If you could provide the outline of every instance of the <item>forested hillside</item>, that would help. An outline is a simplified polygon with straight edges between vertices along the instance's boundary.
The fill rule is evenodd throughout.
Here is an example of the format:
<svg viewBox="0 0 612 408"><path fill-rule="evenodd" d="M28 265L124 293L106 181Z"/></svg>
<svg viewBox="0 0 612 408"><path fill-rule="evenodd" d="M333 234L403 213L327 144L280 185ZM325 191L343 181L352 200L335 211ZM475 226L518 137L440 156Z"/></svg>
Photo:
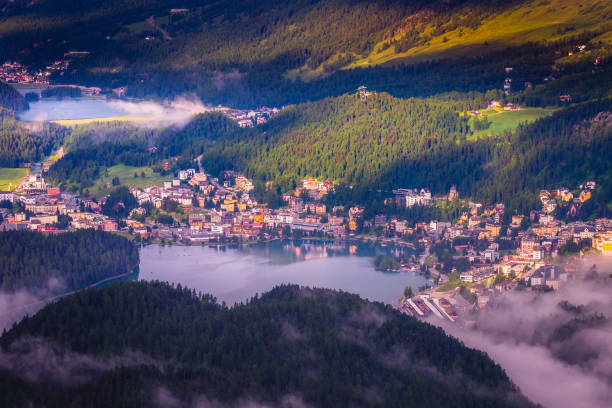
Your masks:
<svg viewBox="0 0 612 408"><path fill-rule="evenodd" d="M138 264L138 251L135 245L127 239L106 232L89 230L74 231L55 235L44 235L37 232L21 231L0 232L0 292L11 292L21 289L33 290L40 289L62 292L81 289L101 280L132 271Z"/></svg>
<svg viewBox="0 0 612 408"><path fill-rule="evenodd" d="M35 130L26 124L18 121L15 116L15 112L27 109L28 105L23 96L11 86L0 81L0 167L19 167L22 163L41 160L59 146L65 135L66 131L58 126L50 124L39 124Z"/></svg>
<svg viewBox="0 0 612 408"><path fill-rule="evenodd" d="M18 167L25 162L31 162L40 161L50 154L60 146L65 136L69 133L68 129L62 127L54 124L46 123L39 123L35 125L23 123L17 120L12 113L4 113L0 112L0 167Z"/></svg>
<svg viewBox="0 0 612 408"><path fill-rule="evenodd" d="M295 103L343 94L363 84L399 96L424 96L447 91L486 90L501 86L505 67L514 67L517 87L523 89L524 82L542 83L552 69L577 60L588 63L609 58L612 38L608 22L612 16L612 7L606 0L520 0L483 2L472 0L302 0L287 2L242 0L202 2L187 0L179 4L169 0L68 2L46 1L15 1L4 6L0 24L0 61L18 57L21 61L39 68L74 50L89 51L87 57L73 59L68 71L53 78L61 82L100 85L108 89L128 84L128 95L169 97L194 92L206 102L248 107ZM568 54L578 54L578 45L585 45L578 58Z"/></svg>
<svg viewBox="0 0 612 408"><path fill-rule="evenodd" d="M81 292L62 299L16 325L0 339L6 362L0 365L0 399L2 406L13 407L31 404L58 407L76 405L94 407L123 406L167 406L170 400L180 407L214 402L234 406L246 402L287 406L302 405L328 407L368 406L401 407L437 406L476 407L531 406L516 391L501 368L481 352L469 349L437 328L400 314L389 307L361 300L358 296L334 291L284 286L231 308L219 305L209 295L198 295L190 290L157 282L126 282ZM32 356L46 354L51 359L34 374L23 370ZM62 362L62 375L56 376L53 361Z"/></svg>
<svg viewBox="0 0 612 408"><path fill-rule="evenodd" d="M194 160L201 155L201 163L206 171L216 176L226 169L237 169L254 179L259 200L263 198L264 184L271 181L274 187L266 193L268 203L279 200L279 194L292 189L308 176L331 180L352 187L339 204L372 204L380 198L372 194L372 190L390 190L397 187L418 188L428 186L435 194L442 194L455 184L462 195L486 202L503 202L513 210L524 212L538 207L537 193L543 188L572 187L591 179L599 181L601 191L589 205L588 214L604 216L609 212L612 161L607 153L612 146L611 99L581 103L555 111L531 124L517 124L507 130L486 135L479 131L482 121L461 113L485 105L489 99L500 94L495 92L443 94L436 97L399 99L384 93L373 93L363 100L355 93L289 107L265 124L252 128L241 128L220 114L197 115L184 129L168 129L152 132L111 124L96 128L77 129L67 140L72 149L52 167L48 175L51 180L65 188L84 190L91 187L104 168L119 164L138 166L156 166L167 157L179 157L175 168L196 166ZM155 144L159 151L151 153L145 147Z"/></svg>
<svg viewBox="0 0 612 408"><path fill-rule="evenodd" d="M224 169L234 167L245 172L259 183L273 181L283 191L288 191L303 177L310 176L347 183L363 193L361 199L367 202L368 188L431 187L435 193L443 193L455 184L463 194L489 202L501 201L516 209L526 211L536 205L536 193L541 189L564 185L574 186L588 179L600 179L605 191L610 181L611 156L606 154L612 147L612 128L608 116L612 109L612 99L588 103L563 110L529 125L491 137L473 140L470 120L459 115L458 110L465 102L461 100L421 99L397 99L385 94L373 94L364 102L356 95L347 95L292 107L264 125L250 130L241 129L220 138L213 145L201 144L199 150L192 148L185 151L194 156L203 152L202 163L206 169L215 174Z"/></svg>
<svg viewBox="0 0 612 408"><path fill-rule="evenodd" d="M119 163L136 166L143 166L152 164L157 162L157 158L146 150L143 145L128 143L130 144L124 144L105 142L87 148L75 150L68 153L55 163L51 167L47 174L49 179L60 186L64 190L74 190L70 187L75 187L75 191L83 190L93 185L101 170Z"/></svg>
<svg viewBox="0 0 612 408"><path fill-rule="evenodd" d="M28 105L23 96L17 91L12 87L0 81L0 110L3 108L13 111L19 111L27 109Z"/></svg>

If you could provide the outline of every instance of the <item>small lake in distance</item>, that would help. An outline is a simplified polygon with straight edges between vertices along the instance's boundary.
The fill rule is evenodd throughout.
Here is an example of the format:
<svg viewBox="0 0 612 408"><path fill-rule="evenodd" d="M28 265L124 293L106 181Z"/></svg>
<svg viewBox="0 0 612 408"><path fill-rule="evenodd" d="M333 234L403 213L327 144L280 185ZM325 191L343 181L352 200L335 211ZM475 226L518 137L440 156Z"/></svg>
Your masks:
<svg viewBox="0 0 612 408"><path fill-rule="evenodd" d="M111 103L103 99L92 99L80 98L78 99L68 99L60 100L46 99L29 103L30 109L24 112L19 113L19 119L30 122L41 121L66 120L116 117L130 114L117 104Z"/></svg>
<svg viewBox="0 0 612 408"><path fill-rule="evenodd" d="M85 97L83 98L66 98L62 100L58 100L54 98L49 98L29 103L29 110L22 112L18 114L19 119L27 122L44 121L85 119L114 117L127 115L130 113L121 107L119 104L110 102L102 97ZM16 86L15 88L20 94L35 93L39 95L47 87L30 87Z"/></svg>
<svg viewBox="0 0 612 408"><path fill-rule="evenodd" d="M249 299L257 293L267 292L274 287L283 283L342 290L357 294L370 300L392 303L403 294L405 286L410 285L415 289L427 282L426 278L416 273L404 272L383 272L374 270L373 259L379 253L388 254L395 249L381 247L366 243L303 241L273 241L266 243L232 247L172 246L150 245L140 249L139 280L160 280L192 288L200 292L213 294L218 300L229 305Z"/></svg>

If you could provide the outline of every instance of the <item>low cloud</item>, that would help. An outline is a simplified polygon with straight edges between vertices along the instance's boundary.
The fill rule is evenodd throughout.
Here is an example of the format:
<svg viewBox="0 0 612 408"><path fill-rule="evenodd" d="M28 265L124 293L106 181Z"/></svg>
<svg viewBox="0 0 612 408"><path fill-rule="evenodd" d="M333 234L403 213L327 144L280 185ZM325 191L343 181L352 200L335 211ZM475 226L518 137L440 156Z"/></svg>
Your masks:
<svg viewBox="0 0 612 408"><path fill-rule="evenodd" d="M119 367L127 367L145 365L153 365L160 366L156 362L140 353L126 353L116 356L96 357L71 351L62 346L54 344L44 339L36 338L25 338L12 343L6 352L0 351L0 370L5 370L18 377L30 382L54 383L64 385L81 384L90 380L101 373Z"/></svg>
<svg viewBox="0 0 612 408"><path fill-rule="evenodd" d="M239 84L242 79L244 75L239 70L234 68L231 71L223 73L224 72L216 72L213 77L212 81L215 87L219 91L221 91L228 86L235 86Z"/></svg>
<svg viewBox="0 0 612 408"><path fill-rule="evenodd" d="M23 289L11 292L0 292L0 330L9 329L12 325L20 320L26 315L35 313L45 305L49 301L55 298L57 294L65 291L65 286L62 281L56 278L50 278L44 288L32 289L27 290Z"/></svg>
<svg viewBox="0 0 612 408"><path fill-rule="evenodd" d="M19 115L20 119L26 122L25 126L32 131L42 131L44 121L67 119L93 119L98 118L129 116L133 119L132 123L137 126L149 128L184 127L195 115L212 110L212 108L205 106L200 99L194 96L183 96L170 101L163 102L145 101L105 100L90 100L82 101L69 99L61 101L43 101L37 106L33 105L30 110L24 112ZM101 105L90 106L93 104Z"/></svg>
<svg viewBox="0 0 612 408"><path fill-rule="evenodd" d="M194 97L181 97L163 104L150 101L136 102L131 102L118 100L108 102L112 108L125 112L125 116L131 116L140 120L133 121L135 125L149 128L178 127L184 127L195 115L206 112L211 111L211 107L206 107L200 100Z"/></svg>
<svg viewBox="0 0 612 408"><path fill-rule="evenodd" d="M596 263L601 278L591 281L574 280L556 292L536 295L531 292L511 292L504 295L495 308L482 310L476 317L476 329L469 329L431 318L431 323L442 326L446 332L458 338L470 347L482 350L505 369L511 379L529 399L546 407L565 408L583 407L588 408L608 407L612 397L612 284L607 277L611 271L610 260L591 259L585 264L585 268Z"/></svg>
<svg viewBox="0 0 612 408"><path fill-rule="evenodd" d="M251 397L242 397L231 402L223 402L200 395L193 397L181 397L170 390L166 387L158 387L153 392L153 403L155 407L162 408L258 408L308 408L311 406L303 400L301 396L293 394L286 394L278 403L262 402L258 398Z"/></svg>

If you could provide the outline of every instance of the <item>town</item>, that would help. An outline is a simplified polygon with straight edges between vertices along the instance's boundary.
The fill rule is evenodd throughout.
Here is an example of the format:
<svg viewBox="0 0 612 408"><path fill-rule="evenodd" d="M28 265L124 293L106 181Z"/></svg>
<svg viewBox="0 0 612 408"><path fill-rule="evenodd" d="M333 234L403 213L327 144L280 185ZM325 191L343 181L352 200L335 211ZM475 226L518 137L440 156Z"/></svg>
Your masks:
<svg viewBox="0 0 612 408"><path fill-rule="evenodd" d="M225 171L220 179L194 169L178 170L173 180L141 189L121 187L127 196L108 195L98 200L64 192L47 184L40 170L25 177L14 190L0 192L0 230L34 230L52 234L70 230L92 228L126 235L142 243L201 245L238 244L286 238L317 238L335 240L369 240L404 249L398 253L393 271L423 273L432 283L420 288L408 288L395 305L400 311L418 317L432 315L455 322L470 324L470 315L474 310L494 305L496 297L510 290L555 291L575 277L579 269L569 258L558 255L590 252L612 256L612 220L562 221L555 216L565 213L570 217L578 213L597 187L596 181L589 181L572 191L568 188L540 192L541 209L533 210L528 215L507 215L503 204L486 205L468 200L461 200L454 185L445 195L434 196L429 189L396 189L384 204L406 209L423 208L459 203L463 211L455 222L433 220L411 223L396 216L379 214L365 220L365 206L328 208L321 200L336 186L333 182L307 178L293 191L282 196L285 207L272 209L256 201L253 196L254 182L236 171Z"/></svg>

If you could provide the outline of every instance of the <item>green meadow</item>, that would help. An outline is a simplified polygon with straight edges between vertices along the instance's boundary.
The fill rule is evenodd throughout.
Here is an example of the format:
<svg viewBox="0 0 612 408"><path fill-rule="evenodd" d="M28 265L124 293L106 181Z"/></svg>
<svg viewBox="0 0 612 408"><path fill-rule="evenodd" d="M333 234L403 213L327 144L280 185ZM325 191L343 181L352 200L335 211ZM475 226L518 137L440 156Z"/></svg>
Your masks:
<svg viewBox="0 0 612 408"><path fill-rule="evenodd" d="M0 190L9 190L9 184L12 191L19 182L19 181L25 177L27 173L27 169L23 168L0 168Z"/></svg>
<svg viewBox="0 0 612 408"><path fill-rule="evenodd" d="M89 188L90 194L96 197L100 197L110 192L115 186L112 185L112 181L115 177L119 178L121 185L136 188L143 188L154 185L161 186L164 181L169 181L173 179L172 175L162 176L155 172L149 167L136 167L120 164L108 168L107 172L101 171L101 176L95 180L95 185ZM144 171L145 177L141 177ZM133 177L135 173L139 177Z"/></svg>

